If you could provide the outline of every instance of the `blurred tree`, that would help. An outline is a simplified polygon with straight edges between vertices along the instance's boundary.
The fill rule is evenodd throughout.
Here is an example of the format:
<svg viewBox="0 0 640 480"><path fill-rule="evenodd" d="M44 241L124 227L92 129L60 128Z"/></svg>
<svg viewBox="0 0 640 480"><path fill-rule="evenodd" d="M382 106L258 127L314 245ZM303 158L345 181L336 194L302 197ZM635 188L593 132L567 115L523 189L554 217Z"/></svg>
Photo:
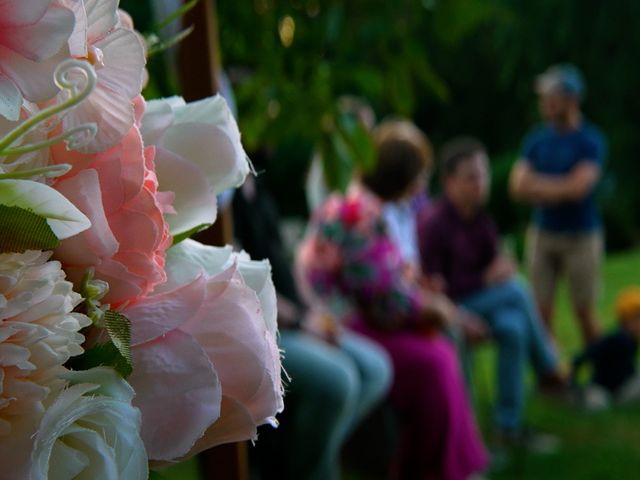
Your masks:
<svg viewBox="0 0 640 480"><path fill-rule="evenodd" d="M389 114L410 116L428 133L436 146L455 134L472 134L485 141L494 157L494 206L501 228L518 231L527 220L527 210L510 204L505 182L524 135L538 120L532 79L550 64L570 61L582 69L587 80L586 116L603 129L609 141L609 159L601 193L610 247L625 247L636 241L640 220L640 189L635 187L640 175L640 137L637 132L640 115L640 97L634 93L640 82L640 65L634 60L640 45L634 22L640 17L640 2L629 0L609 2L598 0L348 0L255 0L240 2L218 2L223 63L233 83L237 97L244 143L249 151L266 146L276 151L276 161L269 165L267 178L285 214L305 214L303 180L313 149L321 149L331 185L342 188L355 163L365 161L370 150L337 106L339 96L352 94L368 100L380 118ZM164 95L173 93L171 74L163 76L154 71L154 78L164 79L153 87ZM137 0L122 0L140 12L140 22L150 25L144 3ZM154 69L165 60L153 58L150 67Z"/></svg>
<svg viewBox="0 0 640 480"><path fill-rule="evenodd" d="M361 0L343 1L293 0L289 1L256 0L242 3L219 2L221 44L223 48L223 62L236 88L243 139L249 150L268 145L282 152L277 163L270 166L270 179L281 198L302 198L302 182L296 182L297 191L291 192L291 178L302 178L314 147L321 151L330 186L343 189L355 163L371 161L363 152L371 151L359 129L350 126L338 106L338 97L345 94L355 94L367 99L377 112L413 116L419 101L446 102L451 95L446 83L431 65L433 43L430 37L438 37L443 42L456 42L483 23L492 21L499 16L499 5L471 0L449 0L443 3L432 0L369 1ZM294 201L284 205L285 212L304 213L304 202Z"/></svg>

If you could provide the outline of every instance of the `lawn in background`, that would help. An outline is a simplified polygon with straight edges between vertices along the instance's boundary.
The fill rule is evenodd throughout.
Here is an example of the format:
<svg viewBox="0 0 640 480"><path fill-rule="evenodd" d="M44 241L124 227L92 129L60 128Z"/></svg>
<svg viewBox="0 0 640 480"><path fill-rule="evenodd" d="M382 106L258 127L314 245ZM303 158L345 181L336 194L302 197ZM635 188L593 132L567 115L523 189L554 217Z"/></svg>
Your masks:
<svg viewBox="0 0 640 480"><path fill-rule="evenodd" d="M607 412L591 413L581 411L569 405L534 396L529 406L527 418L530 424L537 429L556 435L563 444L558 453L544 456L522 453L515 455L510 465L506 469L490 474L491 480L553 480L557 479L584 480L634 480L640 478L640 407L618 408ZM615 324L613 306L617 292L629 284L640 284L640 251L610 256L604 264L602 294L599 304L600 317L607 330ZM474 381L476 396L476 406L484 432L489 432L491 409L488 398L493 395L494 350L490 347L478 352L474 369ZM564 286L558 297L558 310L556 316L556 333L563 361L567 362L581 349L581 339L570 309L566 290Z"/></svg>

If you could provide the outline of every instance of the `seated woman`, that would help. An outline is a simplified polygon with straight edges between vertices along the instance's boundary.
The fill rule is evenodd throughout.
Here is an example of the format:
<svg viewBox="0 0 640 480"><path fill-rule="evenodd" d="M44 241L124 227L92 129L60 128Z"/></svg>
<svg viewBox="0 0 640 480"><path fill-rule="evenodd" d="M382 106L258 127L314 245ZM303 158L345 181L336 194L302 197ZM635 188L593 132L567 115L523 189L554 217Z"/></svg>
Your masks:
<svg viewBox="0 0 640 480"><path fill-rule="evenodd" d="M464 480L487 467L487 456L475 422L453 345L440 332L452 315L453 307L444 296L426 290L405 264L397 247L388 234L382 211L383 202L412 196L423 187L430 151L426 137L411 122L393 121L382 124L374 133L378 154L377 166L352 184L345 198L334 195L314 214L307 235L298 254L299 271L319 302L337 308L350 328L364 334L384 347L391 357L395 371L391 394L391 400L399 415L402 437L393 468L392 478L415 479Z"/></svg>
<svg viewBox="0 0 640 480"><path fill-rule="evenodd" d="M356 333L348 333L322 336L309 330L310 320L319 316L309 311L298 292L279 230L279 215L274 201L263 183L264 178L255 179L249 175L243 187L234 195L233 206L235 238L256 259L266 258L270 261L278 300L279 345L284 351L283 366L288 375L285 411L278 417L280 424L279 429L267 429L260 431L260 440L251 452L261 479L298 480L331 480L339 477L339 463L341 447L351 431L379 402L387 394L391 377L391 365L385 352L373 342ZM267 152L252 156L255 167L263 169Z"/></svg>

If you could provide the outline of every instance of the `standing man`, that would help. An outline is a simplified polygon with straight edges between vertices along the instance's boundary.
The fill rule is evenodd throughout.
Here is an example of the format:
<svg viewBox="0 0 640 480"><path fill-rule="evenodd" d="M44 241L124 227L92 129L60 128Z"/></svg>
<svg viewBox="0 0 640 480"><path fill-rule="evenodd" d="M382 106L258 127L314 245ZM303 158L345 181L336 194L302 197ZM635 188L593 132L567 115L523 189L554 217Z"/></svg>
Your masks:
<svg viewBox="0 0 640 480"><path fill-rule="evenodd" d="M599 336L600 330L595 311L603 246L601 222L596 204L595 189L601 175L605 153L605 143L601 132L583 118L581 103L584 93L584 80L579 70L569 63L550 67L536 79L535 87L539 98L539 110L545 123L531 131L525 139L521 157L511 172L510 187L513 198L534 205L533 220L527 238L527 257L529 272L538 306L547 327L551 333L555 293L560 275L566 274L575 315L579 322L584 342L588 345Z"/></svg>

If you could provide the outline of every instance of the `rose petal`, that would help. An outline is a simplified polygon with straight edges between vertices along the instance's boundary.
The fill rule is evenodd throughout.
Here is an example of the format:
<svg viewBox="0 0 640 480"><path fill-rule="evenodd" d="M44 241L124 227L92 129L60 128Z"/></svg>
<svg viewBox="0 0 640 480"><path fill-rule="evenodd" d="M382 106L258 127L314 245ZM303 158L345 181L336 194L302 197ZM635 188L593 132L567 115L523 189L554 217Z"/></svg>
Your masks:
<svg viewBox="0 0 640 480"><path fill-rule="evenodd" d="M160 145L161 139L165 132L173 123L175 119L171 104L165 99L160 99L147 102L140 130L146 145Z"/></svg>
<svg viewBox="0 0 640 480"><path fill-rule="evenodd" d="M31 24L38 21L45 13L49 6L52 0L0 0L0 11L2 11L2 17L0 17L0 26L11 25L24 25Z"/></svg>
<svg viewBox="0 0 640 480"><path fill-rule="evenodd" d="M51 98L58 92L58 87L54 84L53 73L60 62L68 58L66 47L62 49L59 53L43 61L35 62L26 58L10 49L0 45L0 57L2 61L1 69L4 74L12 80L20 90L25 98L33 102L37 102L47 100Z"/></svg>
<svg viewBox="0 0 640 480"><path fill-rule="evenodd" d="M89 41L92 42L102 37L115 27L118 21L117 10L119 0L83 0L87 16L89 28L87 33Z"/></svg>
<svg viewBox="0 0 640 480"><path fill-rule="evenodd" d="M220 193L226 189L239 186L244 180L249 171L247 160L243 150L239 151L229 135L220 127L199 123L191 122L175 125L166 132L163 143L164 147L196 164L205 171L209 180L216 194Z"/></svg>
<svg viewBox="0 0 640 480"><path fill-rule="evenodd" d="M240 403L229 397L223 396L220 418L212 425L207 430L188 453L187 458L209 448L228 443L249 440L255 440L257 437L257 430L256 425L247 409Z"/></svg>
<svg viewBox="0 0 640 480"><path fill-rule="evenodd" d="M190 283L170 292L146 297L134 305L128 307L123 311L132 323L132 337L131 342L132 346L147 342L161 336L178 327L187 319L196 314L203 303L205 292L205 278L201 276Z"/></svg>
<svg viewBox="0 0 640 480"><path fill-rule="evenodd" d="M87 153L94 153L103 151L117 144L125 135L134 123L134 115L133 106L130 99L118 91L114 91L99 82L89 97L65 116L63 122L66 129L73 128L86 123L96 123L98 131L94 139L78 150Z"/></svg>
<svg viewBox="0 0 640 480"><path fill-rule="evenodd" d="M100 81L106 88L120 93L130 100L139 95L142 88L143 74L145 60L143 46L134 32L121 28L117 28L112 31L102 40L95 42L94 46L101 49L103 53L105 66L99 70Z"/></svg>
<svg viewBox="0 0 640 480"><path fill-rule="evenodd" d="M175 196L172 205L175 210L174 214L165 216L173 236L189 231L201 225L213 223L216 219L217 203L216 197L211 188L201 168L161 147L156 150L156 172L161 189L173 192Z"/></svg>
<svg viewBox="0 0 640 480"><path fill-rule="evenodd" d="M209 291L223 288L222 294L207 297L198 315L181 326L181 330L190 333L203 347L215 366L224 390L224 394L241 402L246 405L259 391L268 368L269 351L264 337L265 327L262 319L259 301L252 290L238 281L224 281L224 273L209 280L207 286Z"/></svg>
<svg viewBox="0 0 640 480"><path fill-rule="evenodd" d="M220 415L221 390L217 375L206 354L195 339L186 333L174 330L161 339L136 346L132 349L134 370L129 379L137 393L133 403L142 411L142 427L141 434L145 444L149 458L157 460L171 460L186 454L207 429Z"/></svg>
<svg viewBox="0 0 640 480"><path fill-rule="evenodd" d="M33 61L41 61L49 58L58 52L63 46L69 37L73 29L75 19L73 13L65 8L49 8L44 15L37 22L27 25L17 25L3 28L1 43L7 47Z"/></svg>
<svg viewBox="0 0 640 480"><path fill-rule="evenodd" d="M69 48L71 56L78 58L79 57L86 57L88 53L87 48L87 37L88 23L85 7L83 1L67 0L63 4L73 12L75 19L74 29L68 41Z"/></svg>
<svg viewBox="0 0 640 480"><path fill-rule="evenodd" d="M22 95L12 80L1 74L0 75L0 115L11 121L17 121L20 116L20 110L22 102Z"/></svg>
<svg viewBox="0 0 640 480"><path fill-rule="evenodd" d="M88 230L66 240L56 250L56 257L64 263L75 264L93 264L96 257L109 257L115 254L119 245L108 224L102 204L102 199L97 172L93 170L85 170L80 172L75 176L55 183L55 189L64 195L86 215L92 221L92 226Z"/></svg>

